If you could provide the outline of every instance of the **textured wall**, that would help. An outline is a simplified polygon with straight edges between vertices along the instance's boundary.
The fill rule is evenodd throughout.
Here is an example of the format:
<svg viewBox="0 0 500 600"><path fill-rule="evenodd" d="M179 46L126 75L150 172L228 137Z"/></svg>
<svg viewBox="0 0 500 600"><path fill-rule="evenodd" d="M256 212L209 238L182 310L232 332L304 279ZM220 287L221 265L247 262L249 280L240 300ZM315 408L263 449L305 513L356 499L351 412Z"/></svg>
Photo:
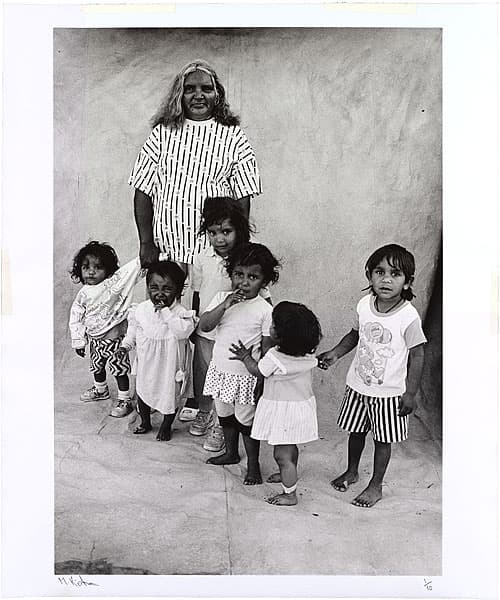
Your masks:
<svg viewBox="0 0 500 600"><path fill-rule="evenodd" d="M273 292L274 298L302 301L311 307L321 320L327 346L347 331L355 305L365 284L363 265L370 252L387 242L399 242L414 251L417 267L415 306L426 316L439 255L441 225L441 29L265 29L248 30L142 29L56 29L54 34L55 228L54 253L55 307L55 357L59 362L68 350L66 316L77 288L66 275L74 252L90 238L106 240L115 247L122 262L137 254L137 241L132 208L132 192L126 182L137 152L149 132L148 122L173 77L186 62L202 57L214 65L226 89L232 109L242 117L242 124L257 154L265 192L252 203L252 214L259 232L258 238L283 259L282 277ZM341 392L347 358L335 373L317 373L318 390L327 394L327 385Z"/></svg>

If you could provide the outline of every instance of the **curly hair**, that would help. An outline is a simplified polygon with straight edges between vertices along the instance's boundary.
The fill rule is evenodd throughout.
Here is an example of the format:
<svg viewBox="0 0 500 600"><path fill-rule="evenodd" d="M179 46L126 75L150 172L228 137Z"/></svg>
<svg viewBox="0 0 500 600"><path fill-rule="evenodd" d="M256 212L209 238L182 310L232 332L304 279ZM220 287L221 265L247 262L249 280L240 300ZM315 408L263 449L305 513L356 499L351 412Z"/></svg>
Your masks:
<svg viewBox="0 0 500 600"><path fill-rule="evenodd" d="M220 225L225 219L229 220L236 231L236 245L243 243L248 243L250 239L250 234L255 232L255 228L250 223L244 212L240 202L230 197L223 197L209 197L205 200L202 212L199 234L200 236L206 233L209 227L215 224Z"/></svg>
<svg viewBox="0 0 500 600"><path fill-rule="evenodd" d="M403 247L396 244L389 244L375 250L367 261L365 267L366 276L369 280L373 271L379 265L382 260L386 259L390 266L401 270L405 277L405 283L409 285L408 289L403 289L401 293L401 297L406 300L412 300L415 296L411 288L414 279L415 269L415 260L413 254ZM367 289L371 290L374 294L371 284Z"/></svg>
<svg viewBox="0 0 500 600"><path fill-rule="evenodd" d="M318 345L322 336L320 324L317 318L312 311L303 304L286 301L281 301L273 310L272 316L275 333L278 340L278 347L281 352L293 356L303 356L314 352Z"/></svg>
<svg viewBox="0 0 500 600"><path fill-rule="evenodd" d="M249 242L235 246L234 250L228 256L225 263L225 268L230 278L236 266L247 266L260 265L264 276L264 285L273 284L277 282L279 278L279 273L280 263L266 246L256 243Z"/></svg>
<svg viewBox="0 0 500 600"><path fill-rule="evenodd" d="M184 113L182 100L184 89L184 84L186 76L198 70L206 73L211 77L216 93L216 97L213 118L223 125L239 125L240 121L239 117L233 114L226 99L226 92L215 71L208 63L202 60L196 60L185 65L175 77L166 96L153 116L150 122L152 129L160 124L173 129L179 129L183 124L186 117Z"/></svg>
<svg viewBox="0 0 500 600"><path fill-rule="evenodd" d="M82 273L81 269L84 260L88 255L99 259L106 273L106 278L108 278L117 271L119 266L117 254L113 248L108 243L96 241L91 241L78 251L73 260L73 264L70 273L72 280L76 283L83 283Z"/></svg>
<svg viewBox="0 0 500 600"><path fill-rule="evenodd" d="M149 285L152 275L156 274L162 277L168 276L172 281L176 287L176 291L175 298L180 299L183 291L185 282L187 275L179 265L172 261L168 260L166 261L158 261L153 263L148 267L146 275L146 284Z"/></svg>

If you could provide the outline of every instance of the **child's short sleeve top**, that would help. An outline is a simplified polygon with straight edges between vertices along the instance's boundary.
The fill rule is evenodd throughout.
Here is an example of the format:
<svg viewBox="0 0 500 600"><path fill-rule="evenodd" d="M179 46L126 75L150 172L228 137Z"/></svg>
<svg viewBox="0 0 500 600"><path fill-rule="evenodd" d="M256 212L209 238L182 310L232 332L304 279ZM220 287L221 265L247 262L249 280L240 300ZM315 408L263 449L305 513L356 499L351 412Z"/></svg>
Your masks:
<svg viewBox="0 0 500 600"><path fill-rule="evenodd" d="M153 233L155 241L161 251L170 252L172 260L192 264L195 255L209 244L204 236L198 236L202 208L206 198L212 196L229 196L236 199L261 193L262 187L254 152L243 130L237 126L225 126L212 119L204 121L186 120L182 127L175 129L159 125L152 130L137 157L128 183L152 198L153 206Z"/></svg>
<svg viewBox="0 0 500 600"><path fill-rule="evenodd" d="M362 298L357 305L359 339L354 359L348 372L346 382L348 386L361 394L373 397L388 397L402 395L406 389L406 380L409 349L427 341L421 325L421 320L416 310L411 303L406 301L397 309L388 313L380 313L375 308L373 295L369 294Z"/></svg>
<svg viewBox="0 0 500 600"><path fill-rule="evenodd" d="M269 336L272 322L272 306L259 295L254 298L234 305L227 309L215 330L215 342L212 357L212 361L219 371L248 376L248 372L244 364L239 360L229 360L233 355L229 349L232 344L241 340L246 347L253 347L252 356L258 360L261 341L263 336ZM207 307L207 311L211 310L218 306L231 292L220 292L215 296Z"/></svg>
<svg viewBox="0 0 500 600"><path fill-rule="evenodd" d="M306 400L314 396L312 385L312 369L317 366L318 361L314 355L292 356L282 353L276 348L271 348L258 362L259 370L265 378L264 385L263 397L271 400L294 401L301 401Z"/></svg>

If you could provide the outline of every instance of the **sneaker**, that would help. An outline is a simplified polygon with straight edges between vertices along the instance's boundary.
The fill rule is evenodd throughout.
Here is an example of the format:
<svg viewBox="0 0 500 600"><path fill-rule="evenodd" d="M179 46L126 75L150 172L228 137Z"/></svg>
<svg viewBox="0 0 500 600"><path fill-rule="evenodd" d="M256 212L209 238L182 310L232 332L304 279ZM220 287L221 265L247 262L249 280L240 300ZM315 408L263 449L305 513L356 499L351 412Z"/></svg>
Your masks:
<svg viewBox="0 0 500 600"><path fill-rule="evenodd" d="M103 400L107 400L110 396L108 387L103 393L98 392L96 387L93 386L87 390L80 395L80 400L84 402L98 401Z"/></svg>
<svg viewBox="0 0 500 600"><path fill-rule="evenodd" d="M179 418L178 416L179 421L187 422L188 421L193 421L196 417L198 413L198 409L188 407L184 407L179 414Z"/></svg>
<svg viewBox="0 0 500 600"><path fill-rule="evenodd" d="M112 408L109 414L110 416L119 418L124 417L132 411L132 407L130 402L126 400L118 400L116 404Z"/></svg>
<svg viewBox="0 0 500 600"><path fill-rule="evenodd" d="M214 417L212 411L208 412L203 412L199 411L189 429L189 433L196 436L201 436L206 434L208 430L214 422Z"/></svg>
<svg viewBox="0 0 500 600"><path fill-rule="evenodd" d="M222 427L216 424L211 430L204 443L203 448L208 451L215 452L222 451L225 447L225 443L223 431Z"/></svg>

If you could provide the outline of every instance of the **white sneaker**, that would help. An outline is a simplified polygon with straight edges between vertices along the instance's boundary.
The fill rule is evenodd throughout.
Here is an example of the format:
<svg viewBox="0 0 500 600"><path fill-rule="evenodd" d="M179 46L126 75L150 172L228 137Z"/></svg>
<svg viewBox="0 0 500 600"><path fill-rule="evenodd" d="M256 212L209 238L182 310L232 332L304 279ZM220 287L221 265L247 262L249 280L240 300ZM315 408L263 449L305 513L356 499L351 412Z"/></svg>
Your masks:
<svg viewBox="0 0 500 600"><path fill-rule="evenodd" d="M224 436L222 427L219 425L215 425L210 431L203 445L203 448L208 451L214 452L218 452L223 450L225 446Z"/></svg>
<svg viewBox="0 0 500 600"><path fill-rule="evenodd" d="M198 413L198 409L186 407L184 407L179 414L178 420L184 422L193 421L196 417Z"/></svg>

